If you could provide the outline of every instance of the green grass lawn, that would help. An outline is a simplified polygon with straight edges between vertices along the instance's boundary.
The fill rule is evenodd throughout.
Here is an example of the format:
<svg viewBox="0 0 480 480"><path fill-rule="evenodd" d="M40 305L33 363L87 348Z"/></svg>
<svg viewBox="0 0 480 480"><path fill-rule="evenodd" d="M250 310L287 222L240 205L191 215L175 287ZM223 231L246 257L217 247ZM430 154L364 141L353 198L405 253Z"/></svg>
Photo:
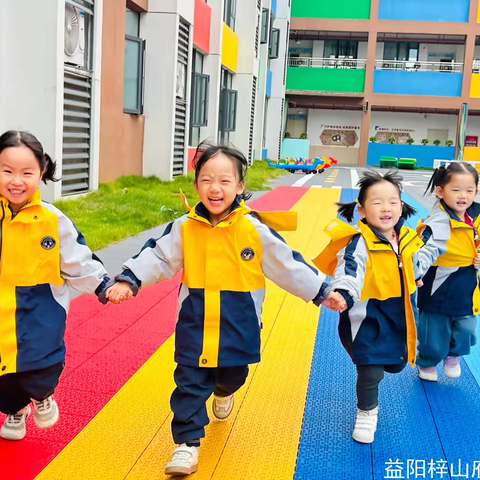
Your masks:
<svg viewBox="0 0 480 480"><path fill-rule="evenodd" d="M161 181L158 177L123 176L113 182L100 184L99 190L76 198L58 201L54 204L64 213L69 216L86 238L87 243L92 250L98 250L109 244L171 220L184 214L185 210L179 196L179 188L185 193L190 205L194 205L198 200L193 185L193 173L186 176L178 177L172 181ZM253 166L249 168L246 179L247 189L251 191L269 190L268 180L279 177L287 172L269 167L266 161L255 161Z"/></svg>

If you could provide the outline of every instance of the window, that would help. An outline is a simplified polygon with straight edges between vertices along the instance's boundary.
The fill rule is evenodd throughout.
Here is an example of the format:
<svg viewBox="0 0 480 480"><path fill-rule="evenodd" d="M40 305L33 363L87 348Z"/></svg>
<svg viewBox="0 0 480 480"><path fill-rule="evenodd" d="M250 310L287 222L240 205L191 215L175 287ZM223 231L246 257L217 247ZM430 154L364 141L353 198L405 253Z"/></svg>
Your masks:
<svg viewBox="0 0 480 480"><path fill-rule="evenodd" d="M123 109L125 113L138 114L143 114L144 72L145 46L145 41L139 37L140 31L140 14L131 10L127 9L126 15L125 36L124 76Z"/></svg>
<svg viewBox="0 0 480 480"><path fill-rule="evenodd" d="M234 32L235 30L236 8L236 0L224 0L224 21Z"/></svg>
<svg viewBox="0 0 480 480"><path fill-rule="evenodd" d="M225 69L222 69L222 77L221 82L222 88L220 94L219 124L220 140L222 142L229 142L229 133L236 130L236 120L237 106L238 92L232 89L233 79L233 75Z"/></svg>
<svg viewBox="0 0 480 480"><path fill-rule="evenodd" d="M277 59L279 55L279 47L280 29L273 28L272 31L270 47L269 58L272 59Z"/></svg>
<svg viewBox="0 0 480 480"><path fill-rule="evenodd" d="M262 12L261 40L261 44L265 44L268 43L268 36L269 30L268 26L269 20L269 10L267 9L263 9Z"/></svg>
<svg viewBox="0 0 480 480"><path fill-rule="evenodd" d="M208 125L208 107L209 87L210 77L203 74L203 66L204 56L199 52L195 50L193 55L192 78L192 91L191 100L190 123L190 146L198 146L200 142L200 127Z"/></svg>
<svg viewBox="0 0 480 480"><path fill-rule="evenodd" d="M384 49L384 60L404 61L408 61L413 62L418 61L419 43L417 42L385 42Z"/></svg>
<svg viewBox="0 0 480 480"><path fill-rule="evenodd" d="M358 51L358 41L342 40L326 40L324 47L324 58L344 58L357 59Z"/></svg>

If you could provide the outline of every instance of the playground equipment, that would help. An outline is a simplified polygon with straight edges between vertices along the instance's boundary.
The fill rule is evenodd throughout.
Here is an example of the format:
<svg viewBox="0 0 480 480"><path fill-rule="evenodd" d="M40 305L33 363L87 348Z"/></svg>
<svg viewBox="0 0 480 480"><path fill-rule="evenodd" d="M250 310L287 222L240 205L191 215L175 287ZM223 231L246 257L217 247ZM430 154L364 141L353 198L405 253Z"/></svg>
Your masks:
<svg viewBox="0 0 480 480"><path fill-rule="evenodd" d="M330 167L333 164L338 164L337 160L330 157L319 157L304 159L306 158L290 158L288 157L284 159L267 160L269 166L280 169L288 170L291 174L297 171L301 171L307 174L323 173L325 169Z"/></svg>

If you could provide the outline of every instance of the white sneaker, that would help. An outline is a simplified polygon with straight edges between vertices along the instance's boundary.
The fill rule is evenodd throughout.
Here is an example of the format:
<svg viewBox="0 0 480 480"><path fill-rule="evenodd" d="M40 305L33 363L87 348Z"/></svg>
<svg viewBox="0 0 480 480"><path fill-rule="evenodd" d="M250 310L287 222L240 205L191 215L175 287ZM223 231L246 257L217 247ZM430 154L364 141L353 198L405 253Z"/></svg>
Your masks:
<svg viewBox="0 0 480 480"><path fill-rule="evenodd" d="M436 367L418 367L419 373L419 377L424 380L427 381L436 382L438 379L437 370L436 372Z"/></svg>
<svg viewBox="0 0 480 480"><path fill-rule="evenodd" d="M444 359L443 370L444 372L447 377L452 378L457 378L461 375L461 371L460 360L458 357L448 357L448 356Z"/></svg>
<svg viewBox="0 0 480 480"><path fill-rule="evenodd" d="M358 409L355 427L351 437L358 442L368 444L374 442L374 434L376 430L377 426L378 416L378 406L371 411L366 411Z"/></svg>
<svg viewBox="0 0 480 480"><path fill-rule="evenodd" d="M58 406L56 402L51 395L43 401L39 401L32 399L34 407L34 421L38 428L42 429L49 428L56 424L59 418L59 411Z"/></svg>
<svg viewBox="0 0 480 480"><path fill-rule="evenodd" d="M185 444L182 444L173 450L170 462L166 465L165 474L167 475L186 476L195 473L198 467L198 447L189 447Z"/></svg>
<svg viewBox="0 0 480 480"><path fill-rule="evenodd" d="M221 397L215 396L212 405L212 409L213 413L216 418L221 420L225 419L229 416L233 409L234 403L234 394L226 397Z"/></svg>
<svg viewBox="0 0 480 480"><path fill-rule="evenodd" d="M0 430L0 437L6 440L16 441L21 440L25 437L26 433L26 420L31 413L31 409L30 405L28 405L22 409L15 414L11 414L7 415L5 421Z"/></svg>

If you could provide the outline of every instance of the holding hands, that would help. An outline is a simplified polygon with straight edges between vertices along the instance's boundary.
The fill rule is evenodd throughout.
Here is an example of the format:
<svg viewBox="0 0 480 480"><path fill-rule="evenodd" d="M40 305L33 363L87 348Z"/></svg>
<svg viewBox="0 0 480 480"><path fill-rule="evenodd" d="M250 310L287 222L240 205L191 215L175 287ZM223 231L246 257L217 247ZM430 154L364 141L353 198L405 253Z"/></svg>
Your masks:
<svg viewBox="0 0 480 480"><path fill-rule="evenodd" d="M473 264L475 269L479 269L480 267L480 252L475 258Z"/></svg>
<svg viewBox="0 0 480 480"><path fill-rule="evenodd" d="M116 304L120 304L129 299L134 295L130 286L127 282L117 282L107 290L106 295L110 302Z"/></svg>
<svg viewBox="0 0 480 480"><path fill-rule="evenodd" d="M326 299L322 304L331 310L341 313L347 309L347 302L341 294L337 292L331 292Z"/></svg>

